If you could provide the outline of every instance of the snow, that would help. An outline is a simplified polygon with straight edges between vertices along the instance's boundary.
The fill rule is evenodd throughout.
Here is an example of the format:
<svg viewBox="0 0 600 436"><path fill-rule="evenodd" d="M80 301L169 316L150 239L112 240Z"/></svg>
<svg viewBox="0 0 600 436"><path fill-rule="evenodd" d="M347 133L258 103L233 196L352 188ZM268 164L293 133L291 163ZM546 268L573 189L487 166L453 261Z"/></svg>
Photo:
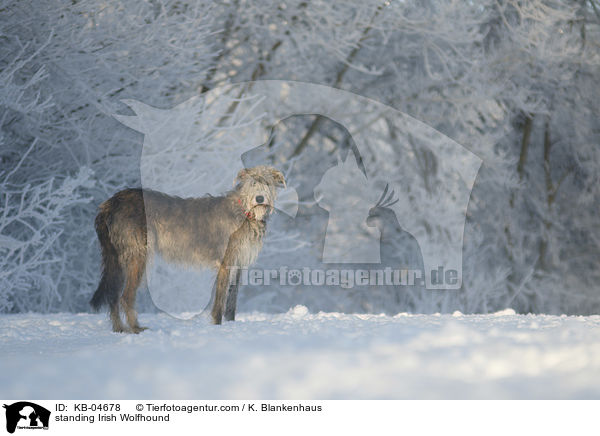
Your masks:
<svg viewBox="0 0 600 436"><path fill-rule="evenodd" d="M518 315L510 309L487 315L440 314L428 315L399 314L394 316L332 313L310 313L305 306L297 306L283 314L241 313L236 321L214 327L204 318L183 320L164 314L140 314L140 322L151 329L138 335L111 333L106 315L78 314L28 314L0 316L0 383L3 398L68 399L204 398L209 399L284 398L288 399L457 398L600 398L600 316L578 317L540 315Z"/></svg>

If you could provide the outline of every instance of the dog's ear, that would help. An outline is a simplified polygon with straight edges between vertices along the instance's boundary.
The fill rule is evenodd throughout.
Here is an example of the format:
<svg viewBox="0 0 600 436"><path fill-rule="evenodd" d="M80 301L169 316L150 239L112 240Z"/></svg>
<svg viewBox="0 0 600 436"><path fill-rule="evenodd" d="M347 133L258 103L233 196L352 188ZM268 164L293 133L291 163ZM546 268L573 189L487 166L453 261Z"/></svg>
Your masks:
<svg viewBox="0 0 600 436"><path fill-rule="evenodd" d="M247 168L242 168L238 173L235 179L233 184L234 186L238 183L247 178L250 176L250 170Z"/></svg>
<svg viewBox="0 0 600 436"><path fill-rule="evenodd" d="M271 174L273 178L276 183L276 186L286 188L286 183L285 178L282 172L274 168L271 168Z"/></svg>

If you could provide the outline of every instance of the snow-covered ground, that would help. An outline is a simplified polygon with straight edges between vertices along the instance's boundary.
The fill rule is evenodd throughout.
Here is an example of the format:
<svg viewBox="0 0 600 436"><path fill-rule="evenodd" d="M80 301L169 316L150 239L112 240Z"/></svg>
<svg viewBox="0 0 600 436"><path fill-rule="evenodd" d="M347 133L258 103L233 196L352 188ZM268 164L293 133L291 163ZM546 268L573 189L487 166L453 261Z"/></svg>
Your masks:
<svg viewBox="0 0 600 436"><path fill-rule="evenodd" d="M0 317L0 396L5 398L66 399L204 398L208 399L277 398L309 399L438 398L600 398L600 316L581 317L516 315L510 310L488 315L420 315L400 314L396 316L326 313L310 314L304 306L298 306L284 314L242 313L237 321L214 327L202 318L185 321L163 314L140 314L141 323L151 328L139 335L111 333L106 315L77 314L37 314L5 315Z"/></svg>

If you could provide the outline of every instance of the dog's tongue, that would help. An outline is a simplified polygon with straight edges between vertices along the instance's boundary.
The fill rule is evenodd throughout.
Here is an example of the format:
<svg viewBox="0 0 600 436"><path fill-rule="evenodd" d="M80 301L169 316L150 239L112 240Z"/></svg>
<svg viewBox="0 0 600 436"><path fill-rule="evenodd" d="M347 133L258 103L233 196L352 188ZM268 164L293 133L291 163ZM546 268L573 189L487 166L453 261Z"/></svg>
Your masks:
<svg viewBox="0 0 600 436"><path fill-rule="evenodd" d="M280 190L276 199L274 206L276 209L284 213L292 218L295 218L298 210L298 195L295 189L288 186L287 188Z"/></svg>

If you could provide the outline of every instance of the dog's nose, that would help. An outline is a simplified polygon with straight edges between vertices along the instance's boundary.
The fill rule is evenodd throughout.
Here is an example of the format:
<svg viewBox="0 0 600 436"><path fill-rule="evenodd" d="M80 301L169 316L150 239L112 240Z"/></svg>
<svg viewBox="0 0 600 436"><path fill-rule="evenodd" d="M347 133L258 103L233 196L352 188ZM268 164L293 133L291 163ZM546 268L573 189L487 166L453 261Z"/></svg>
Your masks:
<svg viewBox="0 0 600 436"><path fill-rule="evenodd" d="M262 204L264 201L264 196L260 195L258 196L256 196L256 200L257 204Z"/></svg>

